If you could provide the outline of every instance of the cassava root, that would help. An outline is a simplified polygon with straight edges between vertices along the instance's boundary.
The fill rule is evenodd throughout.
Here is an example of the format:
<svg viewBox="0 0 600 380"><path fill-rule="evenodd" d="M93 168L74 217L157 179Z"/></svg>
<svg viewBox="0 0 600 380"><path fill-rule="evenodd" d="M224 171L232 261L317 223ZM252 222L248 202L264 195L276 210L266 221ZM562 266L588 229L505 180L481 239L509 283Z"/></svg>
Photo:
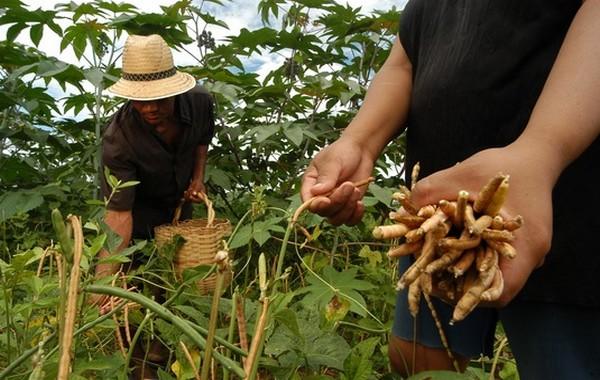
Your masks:
<svg viewBox="0 0 600 380"><path fill-rule="evenodd" d="M515 238L514 232L524 224L521 216L505 220L500 214L508 193L510 176L500 173L491 179L481 190L474 201L470 200L468 191L459 191L456 200L442 200L436 205L429 205L417 209L411 200L411 190L403 186L392 198L401 203L398 210L390 212L390 219L394 224L375 227L373 237L380 239L397 239L398 245L390 249L387 257L394 258L410 255L415 256L415 261L402 275L397 284L397 289L408 289L409 310L414 317L418 313L421 294L439 296L455 304L451 323L462 320L482 301L488 302L497 300L501 296L504 286L504 279L498 265L499 257L514 258L517 253L512 243ZM413 185L417 175L413 172Z"/></svg>

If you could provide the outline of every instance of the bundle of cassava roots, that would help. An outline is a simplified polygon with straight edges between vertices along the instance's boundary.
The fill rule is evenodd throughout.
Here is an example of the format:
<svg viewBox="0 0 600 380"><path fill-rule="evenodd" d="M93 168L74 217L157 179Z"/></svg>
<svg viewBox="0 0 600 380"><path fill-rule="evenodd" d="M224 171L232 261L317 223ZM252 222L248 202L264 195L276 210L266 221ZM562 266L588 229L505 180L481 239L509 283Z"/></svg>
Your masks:
<svg viewBox="0 0 600 380"><path fill-rule="evenodd" d="M499 298L502 293L504 284L502 273L498 265L499 255L513 260L517 252L511 244L514 239L513 231L522 226L524 219L520 216L506 220L499 214L507 195L509 184L509 175L498 174L483 187L473 202L470 201L468 191L459 191L456 201L441 200L437 205L429 205L416 210L410 199L410 190L404 186L392 196L402 206L396 211L390 212L389 217L394 223L377 227L373 230L373 236L378 239L398 239L399 245L392 247L388 253L389 258L397 258L401 256L414 255L415 261L402 275L397 285L398 290L408 287L408 299L409 309L413 317L417 315L422 294L438 296L455 305L451 323L462 320L482 301L493 301ZM415 183L419 167L413 171L413 183Z"/></svg>

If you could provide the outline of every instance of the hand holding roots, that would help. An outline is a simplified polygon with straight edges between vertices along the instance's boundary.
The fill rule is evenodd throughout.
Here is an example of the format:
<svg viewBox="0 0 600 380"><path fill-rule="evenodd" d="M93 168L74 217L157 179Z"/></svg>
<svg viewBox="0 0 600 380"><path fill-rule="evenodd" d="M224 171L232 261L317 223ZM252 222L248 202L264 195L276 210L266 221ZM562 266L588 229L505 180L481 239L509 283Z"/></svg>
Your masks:
<svg viewBox="0 0 600 380"><path fill-rule="evenodd" d="M517 255L515 249L511 244L514 239L513 231L521 227L524 219L520 216L506 221L498 215L507 197L509 175L497 174L482 188L474 202L468 201L469 195L466 191L459 191L456 201L441 200L438 205L429 205L417 210L410 200L410 190L404 186L392 197L402 205L399 210L390 213L390 218L395 224L374 227L373 236L378 239L401 239L401 244L390 249L387 255L391 258L414 254L415 261L403 274L397 284L398 289L408 288L409 310L414 317L417 313L422 292L428 295L434 293L455 304L451 323L462 320L482 301L495 301L502 295L504 283L498 264L499 255L512 259Z"/></svg>

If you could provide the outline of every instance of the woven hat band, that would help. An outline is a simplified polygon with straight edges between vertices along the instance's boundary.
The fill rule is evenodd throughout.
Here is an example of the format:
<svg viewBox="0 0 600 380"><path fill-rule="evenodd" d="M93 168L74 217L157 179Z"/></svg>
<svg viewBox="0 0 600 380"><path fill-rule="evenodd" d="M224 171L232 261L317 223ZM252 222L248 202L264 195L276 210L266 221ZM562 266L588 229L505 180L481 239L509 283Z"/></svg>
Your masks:
<svg viewBox="0 0 600 380"><path fill-rule="evenodd" d="M126 80L133 81L151 81L163 79L176 75L177 71L175 67L172 67L171 69L159 72L149 73L130 73L122 72L122 78Z"/></svg>

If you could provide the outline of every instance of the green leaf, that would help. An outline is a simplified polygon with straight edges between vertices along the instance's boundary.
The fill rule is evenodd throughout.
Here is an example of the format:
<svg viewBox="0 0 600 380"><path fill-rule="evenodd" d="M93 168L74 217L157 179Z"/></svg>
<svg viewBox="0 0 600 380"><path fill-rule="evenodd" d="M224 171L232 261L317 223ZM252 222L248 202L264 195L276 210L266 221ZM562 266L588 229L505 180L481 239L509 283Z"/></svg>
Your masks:
<svg viewBox="0 0 600 380"><path fill-rule="evenodd" d="M224 28L229 29L227 24L223 21L217 19L208 13L199 12L197 13L200 17L200 18L208 24L211 24L220 26Z"/></svg>
<svg viewBox="0 0 600 380"><path fill-rule="evenodd" d="M17 214L25 213L42 205L45 199L38 193L26 191L15 191L3 194L0 198L0 222L3 222Z"/></svg>
<svg viewBox="0 0 600 380"><path fill-rule="evenodd" d="M303 140L303 127L297 124L292 124L292 125L288 127L284 127L283 131L286 137L291 141L299 148Z"/></svg>
<svg viewBox="0 0 600 380"><path fill-rule="evenodd" d="M112 263L110 264L121 263L126 263L131 262L131 259L121 253L117 253L119 254L113 254L109 256L107 256L99 260L98 259L98 264L105 264Z"/></svg>
<svg viewBox="0 0 600 380"><path fill-rule="evenodd" d="M306 318L297 318L300 336L296 335L286 326L281 325L277 327L265 346L265 354L277 357L282 365L289 364L296 365L303 363L310 369L314 371L318 370L322 366L342 370L344 361L350 352L350 348L347 342L340 336L330 331L322 330L319 327L319 317L316 313L312 313ZM291 359L289 354L295 354ZM300 358L300 360L293 359L293 357Z"/></svg>
<svg viewBox="0 0 600 380"><path fill-rule="evenodd" d="M105 243L107 238L106 234L101 234L96 237L92 242L91 246L87 249L87 256L91 258L93 257L101 250Z"/></svg>
<svg viewBox="0 0 600 380"><path fill-rule="evenodd" d="M229 246L230 249L238 248L248 244L252 238L252 234L251 225L245 225L238 229L236 233L232 237Z"/></svg>
<svg viewBox="0 0 600 380"><path fill-rule="evenodd" d="M147 242L146 240L142 240L126 248L120 252L120 255L127 256L131 255L136 252L141 250L146 246Z"/></svg>
<svg viewBox="0 0 600 380"><path fill-rule="evenodd" d="M300 337L301 335L300 329L298 323L295 312L288 308L285 308L274 314L274 319L278 322L287 327L295 336Z"/></svg>
<svg viewBox="0 0 600 380"><path fill-rule="evenodd" d="M357 268L351 268L343 272L339 272L330 265L324 268L321 278L316 277L312 273L307 277L307 281L310 285L296 291L297 294L308 294L301 300L304 305L315 305L323 310L334 296L342 297L351 302L350 310L364 317L367 315L366 311L367 307L364 299L358 291L371 289L376 286L364 280L356 279Z"/></svg>
<svg viewBox="0 0 600 380"><path fill-rule="evenodd" d="M93 85L96 87L100 87L102 83L103 77L103 71L98 68L93 68L86 70L84 73L85 78Z"/></svg>
<svg viewBox="0 0 600 380"><path fill-rule="evenodd" d="M69 68L69 65L65 63L60 61L47 60L43 60L38 64L36 73L42 77L54 77L58 74L63 72Z"/></svg>
<svg viewBox="0 0 600 380"><path fill-rule="evenodd" d="M253 239L261 246L272 237L269 231L265 230L257 230L259 231L254 231L253 235Z"/></svg>
<svg viewBox="0 0 600 380"><path fill-rule="evenodd" d="M380 340L380 337L371 337L361 342L353 348L350 354L344 362L344 374L341 380L369 380L373 373L373 364L371 358Z"/></svg>
<svg viewBox="0 0 600 380"><path fill-rule="evenodd" d="M367 259L368 261L368 266L372 268L376 268L383 260L382 253L378 251L372 251L368 245L364 245L361 249L359 253L359 256Z"/></svg>
<svg viewBox="0 0 600 380"><path fill-rule="evenodd" d="M91 357L91 360L86 360L86 358L82 358L74 361L73 373L81 375L85 371L99 371L112 370L120 367L124 365L124 359L120 352L116 352L110 356L95 355Z"/></svg>
<svg viewBox="0 0 600 380"><path fill-rule="evenodd" d="M30 28L30 37L35 46L38 46L41 40L43 33L43 24L36 24Z"/></svg>
<svg viewBox="0 0 600 380"><path fill-rule="evenodd" d="M392 195L394 191L394 189L390 188L383 188L372 182L369 186L369 190L378 201L386 205L390 204L392 199Z"/></svg>
<svg viewBox="0 0 600 380"><path fill-rule="evenodd" d="M139 181L127 181L118 185L118 189L122 189L135 186L139 184L141 182Z"/></svg>
<svg viewBox="0 0 600 380"><path fill-rule="evenodd" d="M282 125L278 124L271 124L269 125L263 125L255 128L256 134L255 139L257 143L261 143L263 142L273 135L279 132Z"/></svg>
<svg viewBox="0 0 600 380"><path fill-rule="evenodd" d="M505 361L503 364L502 369L499 373L499 375L500 379L505 380L518 380L520 379L517 368L516 363L513 361Z"/></svg>
<svg viewBox="0 0 600 380"><path fill-rule="evenodd" d="M14 42L22 30L26 28L28 26L24 23L17 23L12 26L7 30L6 34L6 38L8 41L12 41Z"/></svg>
<svg viewBox="0 0 600 380"><path fill-rule="evenodd" d="M295 0L295 2L306 6L312 8L326 9L325 5L332 4L332 1L328 0Z"/></svg>

